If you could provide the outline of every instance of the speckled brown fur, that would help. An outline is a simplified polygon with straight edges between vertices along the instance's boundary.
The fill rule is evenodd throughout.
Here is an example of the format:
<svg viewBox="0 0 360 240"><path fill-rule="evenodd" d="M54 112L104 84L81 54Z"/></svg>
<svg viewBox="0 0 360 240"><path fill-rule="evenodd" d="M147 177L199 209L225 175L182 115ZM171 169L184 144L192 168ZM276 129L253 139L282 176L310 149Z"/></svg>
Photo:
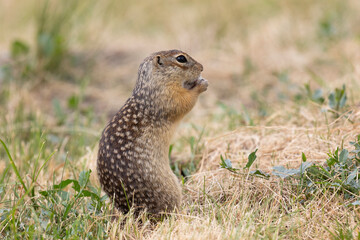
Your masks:
<svg viewBox="0 0 360 240"><path fill-rule="evenodd" d="M155 53L145 59L139 68L138 77L132 96L128 99L124 105L108 124L103 132L98 153L97 169L100 182L104 190L114 201L116 207L124 213L128 212L130 207L134 207L136 213L146 209L148 213L155 214L172 211L180 206L182 197L180 184L170 168L167 155L171 138L176 127L181 118L193 108L199 94L207 89L208 84L206 80L201 78L200 74L203 69L202 65L185 53L178 50L169 50ZM181 54L188 60L183 63L176 59Z"/></svg>

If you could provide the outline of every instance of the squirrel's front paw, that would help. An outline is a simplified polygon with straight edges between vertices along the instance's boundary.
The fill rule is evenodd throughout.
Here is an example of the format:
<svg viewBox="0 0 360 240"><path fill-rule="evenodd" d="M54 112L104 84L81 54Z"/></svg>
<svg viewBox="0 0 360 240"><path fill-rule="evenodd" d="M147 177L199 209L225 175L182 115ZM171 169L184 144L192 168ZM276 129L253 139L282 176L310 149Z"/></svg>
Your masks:
<svg viewBox="0 0 360 240"><path fill-rule="evenodd" d="M200 76L198 80L195 82L197 83L196 86L197 89L200 93L206 91L208 86L208 81Z"/></svg>
<svg viewBox="0 0 360 240"><path fill-rule="evenodd" d="M183 83L183 87L191 91L196 91L200 93L206 91L208 86L208 81L200 76L199 77L199 78L195 80L189 81L187 81Z"/></svg>

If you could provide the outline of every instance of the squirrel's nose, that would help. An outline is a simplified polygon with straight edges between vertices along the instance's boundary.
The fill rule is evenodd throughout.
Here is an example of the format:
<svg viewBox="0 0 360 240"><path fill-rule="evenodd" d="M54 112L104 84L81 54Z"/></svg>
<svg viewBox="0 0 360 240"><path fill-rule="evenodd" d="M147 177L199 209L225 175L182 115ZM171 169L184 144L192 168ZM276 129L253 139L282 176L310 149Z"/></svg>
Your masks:
<svg viewBox="0 0 360 240"><path fill-rule="evenodd" d="M203 66L199 63L196 64L197 69L201 72L203 71Z"/></svg>

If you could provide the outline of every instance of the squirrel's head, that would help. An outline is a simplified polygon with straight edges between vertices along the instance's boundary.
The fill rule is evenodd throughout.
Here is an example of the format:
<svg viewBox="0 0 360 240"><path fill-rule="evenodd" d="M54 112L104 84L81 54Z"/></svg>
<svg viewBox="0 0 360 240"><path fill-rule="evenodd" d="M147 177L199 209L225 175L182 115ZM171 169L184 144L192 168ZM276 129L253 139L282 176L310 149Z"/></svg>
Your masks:
<svg viewBox="0 0 360 240"><path fill-rule="evenodd" d="M169 110L177 112L179 115L183 115L192 109L195 103L199 94L207 90L208 82L200 76L203 70L203 66L187 54L178 50L168 50L154 53L145 59L143 63L139 66L138 79L134 91L135 95L146 97L146 98L157 99L163 103L162 105L168 106Z"/></svg>

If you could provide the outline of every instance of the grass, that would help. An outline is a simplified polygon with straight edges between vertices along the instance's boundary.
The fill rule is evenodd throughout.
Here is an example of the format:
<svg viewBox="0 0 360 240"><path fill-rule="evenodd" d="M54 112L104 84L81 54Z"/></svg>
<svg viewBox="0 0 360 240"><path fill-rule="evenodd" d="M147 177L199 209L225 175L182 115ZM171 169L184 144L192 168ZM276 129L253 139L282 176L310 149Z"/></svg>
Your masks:
<svg viewBox="0 0 360 240"><path fill-rule="evenodd" d="M223 1L171 2L159 0L147 3L105 0L100 3L80 1L65 4L55 1L17 3L13 1L0 1L0 238L9 239L292 239L359 239L359 170L360 92L358 59L360 32L358 27L360 6L358 1L247 1ZM184 202L182 210L157 223L149 221L145 215L135 217L131 211L126 216L113 210L113 204L101 190L96 175L97 146L101 132L107 121L117 110L130 94L136 77L138 63L151 52L172 48L184 49L205 66L203 76L209 80L211 86L200 98L196 106L180 125L169 151L169 162L182 183Z"/></svg>

